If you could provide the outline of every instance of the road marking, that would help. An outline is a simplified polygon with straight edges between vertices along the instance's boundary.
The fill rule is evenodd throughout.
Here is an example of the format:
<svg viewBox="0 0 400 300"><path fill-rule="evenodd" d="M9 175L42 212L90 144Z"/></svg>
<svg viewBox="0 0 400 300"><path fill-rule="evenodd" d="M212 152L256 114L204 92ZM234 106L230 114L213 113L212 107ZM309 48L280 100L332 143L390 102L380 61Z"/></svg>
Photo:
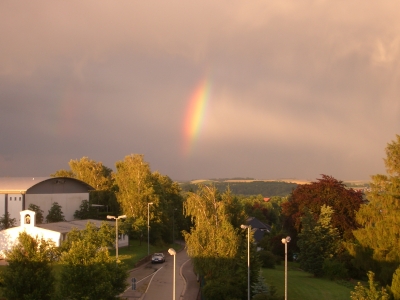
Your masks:
<svg viewBox="0 0 400 300"><path fill-rule="evenodd" d="M154 276L157 272L163 268L164 267L160 267L158 270L153 273L141 279L136 281L137 284L142 281L151 276ZM131 289L131 287L128 287L124 292L124 293ZM146 293L149 286L151 282L151 279L150 281L147 288L145 292Z"/></svg>
<svg viewBox="0 0 400 300"><path fill-rule="evenodd" d="M161 268L160 268L155 272L154 273L149 275L141 280L141 281L150 276L152 276L152 277L149 282L145 292L143 293L146 294L152 281L154 277L157 273L157 272L163 268L162 266Z"/></svg>
<svg viewBox="0 0 400 300"><path fill-rule="evenodd" d="M187 282L186 278L183 276L182 271L183 266L189 261L190 261L190 258L187 260L181 265L180 270L180 275L183 279L184 283L184 287L182 293L181 292L181 297L183 297L183 294L184 296L186 290Z"/></svg>

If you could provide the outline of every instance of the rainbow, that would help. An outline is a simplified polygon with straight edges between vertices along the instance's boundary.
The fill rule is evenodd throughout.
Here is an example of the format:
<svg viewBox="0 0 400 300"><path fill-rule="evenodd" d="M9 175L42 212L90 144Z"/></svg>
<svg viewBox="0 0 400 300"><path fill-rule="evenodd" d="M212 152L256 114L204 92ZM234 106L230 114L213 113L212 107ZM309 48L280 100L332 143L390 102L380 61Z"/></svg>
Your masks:
<svg viewBox="0 0 400 300"><path fill-rule="evenodd" d="M184 152L187 156L193 147L199 136L203 123L205 115L208 102L209 101L211 84L210 84L209 80L205 79L198 85L189 101L188 106L185 117L184 124Z"/></svg>

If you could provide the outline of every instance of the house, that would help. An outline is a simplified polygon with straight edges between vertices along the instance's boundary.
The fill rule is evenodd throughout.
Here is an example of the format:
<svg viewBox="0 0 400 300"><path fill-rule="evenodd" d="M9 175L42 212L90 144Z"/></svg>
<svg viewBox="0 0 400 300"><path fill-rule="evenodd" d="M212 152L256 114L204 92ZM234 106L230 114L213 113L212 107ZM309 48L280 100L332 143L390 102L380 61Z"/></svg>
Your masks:
<svg viewBox="0 0 400 300"><path fill-rule="evenodd" d="M28 208L30 204L36 204L44 213L44 218L55 201L62 207L62 211L66 220L69 221L74 219L73 216L76 210L78 210L82 200L89 200L89 191L94 190L94 188L82 181L73 178L63 177L0 177L0 217L9 212L11 218L15 218L18 225L20 222L20 212Z"/></svg>
<svg viewBox="0 0 400 300"><path fill-rule="evenodd" d="M5 251L11 250L13 246L17 243L19 234L25 232L34 237L42 238L53 241L56 247L59 247L66 238L68 233L74 228L80 230L85 229L88 222L92 223L99 228L104 221L111 226L115 226L115 222L111 221L91 220L93 219L85 220L79 220L40 224L36 224L35 213L34 211L26 210L20 211L20 226L10 228L0 231L0 258L5 258ZM118 248L130 245L129 244L129 239L127 235L119 235Z"/></svg>
<svg viewBox="0 0 400 300"><path fill-rule="evenodd" d="M261 241L264 236L265 232L268 232L268 234L271 230L271 226L262 222L261 221L254 217L250 217L246 220L246 224L251 226L251 227L254 231L254 238L257 243Z"/></svg>

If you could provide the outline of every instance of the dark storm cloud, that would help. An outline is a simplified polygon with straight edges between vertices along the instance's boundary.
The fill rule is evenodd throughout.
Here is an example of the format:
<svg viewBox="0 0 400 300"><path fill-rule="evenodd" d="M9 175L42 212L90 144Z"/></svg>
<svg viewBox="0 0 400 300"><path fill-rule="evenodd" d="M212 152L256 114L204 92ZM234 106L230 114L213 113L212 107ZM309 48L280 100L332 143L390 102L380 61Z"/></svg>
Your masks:
<svg viewBox="0 0 400 300"><path fill-rule="evenodd" d="M368 179L370 175L383 171L384 148L400 131L400 87L400 68L399 5L394 3L366 3L362 1L339 3L324 1L281 1L277 2L205 1L194 3L174 1L64 2L44 1L34 2L13 1L0 4L0 32L3 42L0 51L0 123L1 129L0 176L44 176L62 168L68 168L67 161L87 156L110 167L130 153L142 153L152 168L175 179L242 176L265 178L291 177L313 179L322 173L335 176L339 179ZM183 155L183 127L189 99L198 83L205 78L211 83L211 94L203 125L189 155Z"/></svg>

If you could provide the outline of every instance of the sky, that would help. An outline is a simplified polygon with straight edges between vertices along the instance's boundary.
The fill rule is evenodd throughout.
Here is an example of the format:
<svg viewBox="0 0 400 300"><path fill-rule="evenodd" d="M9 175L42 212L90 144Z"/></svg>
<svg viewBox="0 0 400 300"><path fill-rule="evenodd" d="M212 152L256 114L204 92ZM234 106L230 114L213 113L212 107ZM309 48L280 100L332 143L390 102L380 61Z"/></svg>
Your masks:
<svg viewBox="0 0 400 300"><path fill-rule="evenodd" d="M0 1L0 176L47 176L60 169L69 169L68 161L86 156L115 170L115 163L130 154L143 154L151 169L178 181L195 179L248 177L258 179L298 179L315 180L325 174L340 180L369 180L371 175L384 173L385 146L400 134L400 1L319 1L293 0L267 1L208 0L198 1L134 1L16 1Z"/></svg>

